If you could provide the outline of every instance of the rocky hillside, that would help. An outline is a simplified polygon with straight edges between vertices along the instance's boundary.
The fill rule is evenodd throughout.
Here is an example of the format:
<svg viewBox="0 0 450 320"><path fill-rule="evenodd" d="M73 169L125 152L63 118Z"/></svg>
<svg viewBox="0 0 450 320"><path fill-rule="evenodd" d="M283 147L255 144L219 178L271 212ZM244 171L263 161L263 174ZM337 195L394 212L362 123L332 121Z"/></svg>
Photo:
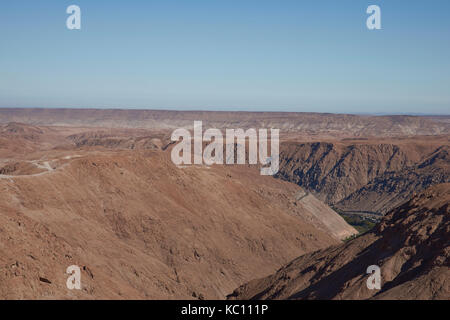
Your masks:
<svg viewBox="0 0 450 320"><path fill-rule="evenodd" d="M322 200L340 210L353 212L364 211L380 213L385 213L409 197L415 191L423 190L431 185L450 181L450 172L448 168L448 137L436 138L432 141L431 137L422 139L409 139L377 142L377 140L320 142L286 142L282 144L280 158L280 170L277 176L285 180L296 183L314 194Z"/></svg>
<svg viewBox="0 0 450 320"><path fill-rule="evenodd" d="M419 192L433 185L450 182L450 167L449 146L442 146L418 164L396 171L386 172L378 176L363 187L354 192L336 204L335 208L342 211L372 211L384 214L405 201L410 198L414 192Z"/></svg>
<svg viewBox="0 0 450 320"><path fill-rule="evenodd" d="M335 246L299 257L277 271L274 275L247 283L236 290L228 298L233 299L401 299L450 299L450 184L435 185L420 194L414 195L412 199L388 213L374 230L339 246ZM368 290L366 283L368 276L366 270L369 265L378 265L381 269L381 290Z"/></svg>
<svg viewBox="0 0 450 320"><path fill-rule="evenodd" d="M150 150L103 150L90 149L50 149L43 154L38 152L39 159L26 162L49 170L37 174L20 171L13 175L0 176L0 299L29 298L47 298L210 299L222 298L243 282L272 273L281 265L299 255L339 243L355 231L328 207L295 185L268 177L260 176L258 170L244 166L230 166L176 168L170 160L170 153ZM69 291L66 287L66 267L76 264L82 268L82 291Z"/></svg>

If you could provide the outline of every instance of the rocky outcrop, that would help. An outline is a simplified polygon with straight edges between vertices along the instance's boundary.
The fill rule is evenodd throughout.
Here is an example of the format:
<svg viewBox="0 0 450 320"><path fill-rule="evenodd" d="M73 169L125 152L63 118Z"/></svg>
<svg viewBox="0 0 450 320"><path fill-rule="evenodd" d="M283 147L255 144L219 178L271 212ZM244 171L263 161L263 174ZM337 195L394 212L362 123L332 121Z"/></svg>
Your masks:
<svg viewBox="0 0 450 320"><path fill-rule="evenodd" d="M432 185L450 181L450 176L448 152L449 148L445 143L445 138L438 142L427 143L411 139L394 143L377 143L373 141L361 142L315 142L301 143L287 142L282 145L280 156L280 170L277 177L295 183L313 193L320 199L331 205L340 211L349 212L372 212L378 214L383 214L409 198L414 191L420 191Z"/></svg>
<svg viewBox="0 0 450 320"><path fill-rule="evenodd" d="M407 167L402 170L384 173L371 181L366 185L335 204L335 208L341 211L372 211L384 214L405 201L410 198L414 192L419 192L433 185L450 182L450 161L449 152L450 148L447 146L442 146L417 165Z"/></svg>

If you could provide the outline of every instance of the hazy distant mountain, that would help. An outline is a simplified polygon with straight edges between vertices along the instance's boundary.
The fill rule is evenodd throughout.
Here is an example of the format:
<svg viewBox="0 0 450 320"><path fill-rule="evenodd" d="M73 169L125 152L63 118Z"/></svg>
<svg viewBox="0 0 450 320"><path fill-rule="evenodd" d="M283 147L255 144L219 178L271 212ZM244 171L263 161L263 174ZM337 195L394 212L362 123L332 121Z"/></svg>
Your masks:
<svg viewBox="0 0 450 320"><path fill-rule="evenodd" d="M202 120L206 126L217 128L234 128L238 127L247 128L279 128L283 133L292 132L299 132L303 134L327 134L335 137L364 136L379 136L429 135L446 134L450 133L450 116L434 117L422 117L401 115L381 116L348 115L342 114L316 113L251 112L185 111L146 110L126 109L128 110L111 109L18 109L0 108L0 123L19 122L36 125L56 125L141 128L167 128L192 127L195 120Z"/></svg>

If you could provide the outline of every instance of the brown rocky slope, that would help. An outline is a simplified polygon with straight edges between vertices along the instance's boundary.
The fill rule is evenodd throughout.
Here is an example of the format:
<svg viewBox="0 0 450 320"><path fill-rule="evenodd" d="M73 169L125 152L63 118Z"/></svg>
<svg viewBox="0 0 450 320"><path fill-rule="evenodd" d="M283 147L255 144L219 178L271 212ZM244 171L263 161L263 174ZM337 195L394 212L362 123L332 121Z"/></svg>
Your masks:
<svg viewBox="0 0 450 320"><path fill-rule="evenodd" d="M450 165L449 146L442 146L418 164L398 171L390 171L378 176L360 189L354 192L336 204L335 208L344 211L373 211L384 214L410 198L414 192L419 192L433 185L450 182Z"/></svg>
<svg viewBox="0 0 450 320"><path fill-rule="evenodd" d="M280 155L280 170L277 176L282 179L295 183L313 193L322 200L342 211L368 211L376 213L385 213L410 197L413 191L420 191L432 185L450 181L449 160L448 156L449 144L448 137L420 137L403 139L385 140L373 139L357 141L346 140L323 142L296 142L288 141L282 144Z"/></svg>
<svg viewBox="0 0 450 320"><path fill-rule="evenodd" d="M374 230L344 244L301 256L280 269L274 275L247 283L236 290L228 297L232 299L399 299L450 299L450 184L443 184L434 186L415 196L409 201L388 213ZM381 290L368 290L366 283L367 279L366 268L371 265L378 265L381 269Z"/></svg>
<svg viewBox="0 0 450 320"><path fill-rule="evenodd" d="M94 149L51 150L39 155L48 166L48 172L11 176L0 176L0 299L44 299L86 298L169 299L223 298L238 285L255 277L267 275L296 256L335 244L355 231L328 207L295 185L268 177L261 177L258 170L244 166L222 166L177 168L170 162L170 152L143 150L106 150ZM71 265L82 266L82 291L66 289L66 268ZM331 218L336 221L332 226L327 223Z"/></svg>

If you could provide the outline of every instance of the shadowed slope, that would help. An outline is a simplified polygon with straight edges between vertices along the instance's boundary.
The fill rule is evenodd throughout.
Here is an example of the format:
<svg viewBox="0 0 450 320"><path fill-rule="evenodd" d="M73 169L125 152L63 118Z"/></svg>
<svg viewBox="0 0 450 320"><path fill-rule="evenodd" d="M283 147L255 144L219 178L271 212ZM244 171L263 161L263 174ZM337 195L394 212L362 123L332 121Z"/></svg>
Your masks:
<svg viewBox="0 0 450 320"><path fill-rule="evenodd" d="M247 299L366 299L370 298L381 299L450 299L450 210L449 206L450 184L441 184L428 189L401 206L389 212L374 230L344 244L301 256L285 266L272 276L250 282L235 290L228 298ZM377 265L381 268L382 284L381 290L369 290L366 285L367 277L366 270L369 265Z"/></svg>

